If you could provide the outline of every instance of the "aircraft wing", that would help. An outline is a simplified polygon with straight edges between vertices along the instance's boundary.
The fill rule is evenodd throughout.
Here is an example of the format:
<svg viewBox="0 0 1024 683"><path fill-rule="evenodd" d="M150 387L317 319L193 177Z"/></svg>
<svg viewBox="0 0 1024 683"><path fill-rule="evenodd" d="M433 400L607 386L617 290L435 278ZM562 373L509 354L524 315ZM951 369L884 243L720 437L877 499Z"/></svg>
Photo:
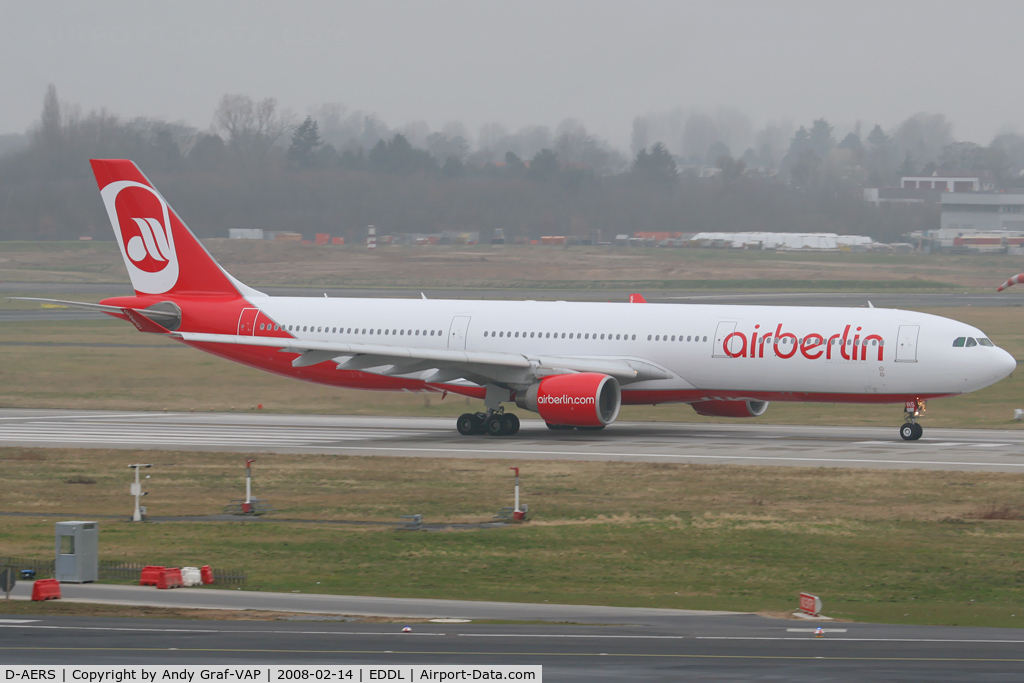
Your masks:
<svg viewBox="0 0 1024 683"><path fill-rule="evenodd" d="M365 370L392 376L414 375L429 383L440 383L460 378L506 384L526 384L548 375L590 372L611 375L622 383L653 379L667 379L673 376L665 370L645 361L630 359L584 358L397 346L377 344L306 341L288 338L228 335L187 332L171 332L173 336L188 342L223 344L276 348L281 351L299 354L292 362L293 367L305 367L333 360L341 370ZM422 376L426 370L435 370L432 374Z"/></svg>

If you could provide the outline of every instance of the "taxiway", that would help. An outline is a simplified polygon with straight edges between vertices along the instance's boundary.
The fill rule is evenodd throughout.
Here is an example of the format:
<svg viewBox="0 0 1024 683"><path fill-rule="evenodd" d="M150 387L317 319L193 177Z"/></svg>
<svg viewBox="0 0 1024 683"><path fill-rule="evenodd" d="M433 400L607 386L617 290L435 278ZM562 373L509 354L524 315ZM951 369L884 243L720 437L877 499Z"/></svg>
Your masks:
<svg viewBox="0 0 1024 683"><path fill-rule="evenodd" d="M268 414L264 413L163 413L147 412L4 409L0 411L0 445L72 448L105 448L296 454L307 453L415 457L664 462L684 463L1024 472L1024 431L1001 430L927 429L921 441L903 442L894 428L742 424L616 423L601 432L549 431L540 420L524 419L522 429L516 437L459 436L452 419Z"/></svg>

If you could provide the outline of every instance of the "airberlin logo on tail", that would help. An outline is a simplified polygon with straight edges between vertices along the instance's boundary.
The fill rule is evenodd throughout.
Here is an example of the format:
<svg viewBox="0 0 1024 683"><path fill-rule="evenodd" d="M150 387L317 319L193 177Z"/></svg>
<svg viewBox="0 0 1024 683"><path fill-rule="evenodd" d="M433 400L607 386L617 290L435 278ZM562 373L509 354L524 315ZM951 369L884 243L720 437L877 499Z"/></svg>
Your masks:
<svg viewBox="0 0 1024 683"><path fill-rule="evenodd" d="M158 193L149 186L133 181L115 181L104 187L100 192L120 246L133 286L137 291L156 294L166 292L173 288L178 279L179 267L168 205Z"/></svg>
<svg viewBox="0 0 1024 683"><path fill-rule="evenodd" d="M866 361L870 349L872 354L877 353L877 361L883 361L884 341L880 335L864 333L861 326L846 325L842 331L827 336L819 333L810 333L798 338L796 334L784 331L781 322L773 332L770 327L764 330L757 324L749 335L742 332L732 331L719 341L725 356L736 358L764 358L766 345L769 350L769 357L773 355L787 360L799 354L805 358L815 360L823 357L827 360Z"/></svg>

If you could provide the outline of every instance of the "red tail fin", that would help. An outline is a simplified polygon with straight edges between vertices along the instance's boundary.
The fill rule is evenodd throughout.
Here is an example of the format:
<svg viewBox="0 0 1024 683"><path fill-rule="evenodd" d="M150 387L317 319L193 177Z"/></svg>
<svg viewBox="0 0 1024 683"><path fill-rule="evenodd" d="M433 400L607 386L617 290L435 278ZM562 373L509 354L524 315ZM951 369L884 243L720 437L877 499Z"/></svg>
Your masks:
<svg viewBox="0 0 1024 683"><path fill-rule="evenodd" d="M90 160L94 174L134 289L140 294L221 294L238 296L251 291L222 269L133 162L129 160Z"/></svg>

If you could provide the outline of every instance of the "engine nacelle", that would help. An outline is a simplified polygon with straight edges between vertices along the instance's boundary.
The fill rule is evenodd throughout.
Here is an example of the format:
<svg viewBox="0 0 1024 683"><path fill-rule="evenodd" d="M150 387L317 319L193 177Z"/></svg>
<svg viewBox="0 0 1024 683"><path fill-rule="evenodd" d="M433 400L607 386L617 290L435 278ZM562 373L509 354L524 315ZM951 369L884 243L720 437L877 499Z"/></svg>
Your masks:
<svg viewBox="0 0 1024 683"><path fill-rule="evenodd" d="M611 423L617 418L621 405L621 391L616 379L607 375L596 373L578 373L545 377L528 388L526 392L517 393L516 404L521 408L537 412L548 424L580 427L600 427Z"/></svg>
<svg viewBox="0 0 1024 683"><path fill-rule="evenodd" d="M713 400L691 403L692 407L698 414L706 416L740 418L761 416L765 413L769 404L767 401L748 401Z"/></svg>

